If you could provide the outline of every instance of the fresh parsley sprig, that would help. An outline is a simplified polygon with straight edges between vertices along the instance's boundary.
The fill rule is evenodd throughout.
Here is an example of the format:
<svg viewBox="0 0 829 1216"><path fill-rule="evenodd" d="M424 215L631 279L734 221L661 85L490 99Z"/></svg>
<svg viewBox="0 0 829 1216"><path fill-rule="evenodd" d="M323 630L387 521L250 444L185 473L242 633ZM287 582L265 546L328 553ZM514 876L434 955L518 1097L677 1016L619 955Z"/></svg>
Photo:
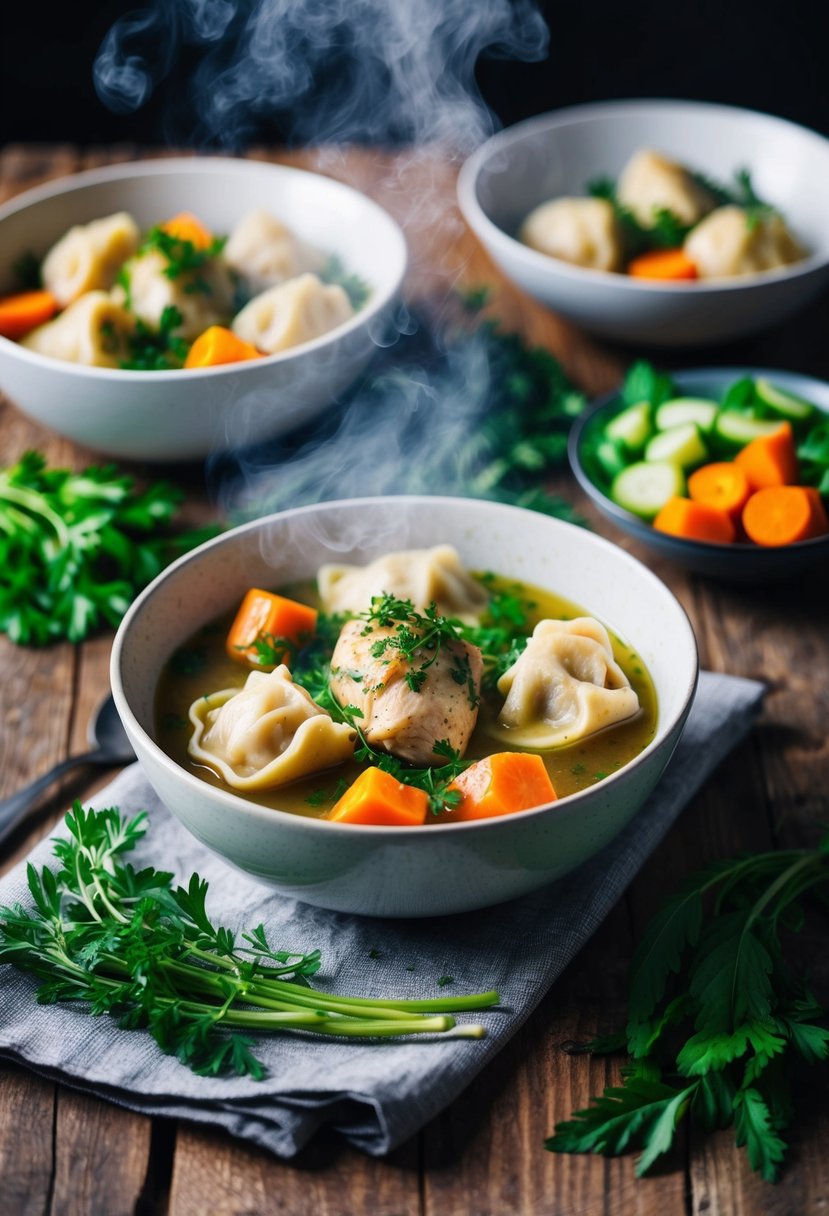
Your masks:
<svg viewBox="0 0 829 1216"><path fill-rule="evenodd" d="M746 1147L750 1164L769 1182L776 1178L787 1147L783 1135L792 1118L791 1070L798 1060L813 1068L829 1060L827 1016L803 977L795 975L787 964L783 935L801 929L806 913L804 899L829 883L829 834L815 848L764 853L716 863L694 877L651 921L635 954L631 967L628 1022L624 1034L587 1045L586 1050L600 1052L626 1047L631 1059L620 1086L609 1088L588 1107L557 1126L545 1147L557 1152L621 1153L637 1142L644 1148L636 1169L641 1176L672 1144L681 1121L688 1117L704 1130L733 1126L737 1145Z"/></svg>
<svg viewBox="0 0 829 1216"><path fill-rule="evenodd" d="M155 226L148 231L136 257L152 251L160 253L166 262L163 272L166 277L172 280L187 278L183 289L188 293L212 294L212 289L201 273L207 265L221 253L227 241L227 237L215 237L204 247L197 246L194 242L174 235L166 231L163 226Z"/></svg>
<svg viewBox="0 0 829 1216"><path fill-rule="evenodd" d="M0 630L16 643L42 645L57 639L80 641L100 625L117 625L136 593L176 556L215 533L216 529L205 529L176 536L167 531L181 499L181 493L168 483L158 483L139 493L132 478L120 474L113 466L91 467L80 473L47 467L43 455L29 451L15 464L0 470Z"/></svg>
<svg viewBox="0 0 829 1216"><path fill-rule="evenodd" d="M178 369L183 367L191 343L175 334L182 321L182 315L179 309L171 304L162 309L158 329L153 329L137 317L133 332L127 336L128 355L119 365L127 370L152 371Z"/></svg>
<svg viewBox="0 0 829 1216"><path fill-rule="evenodd" d="M212 921L207 908L208 884L194 873L185 887L175 886L173 874L148 867L137 870L125 859L146 832L146 815L125 819L116 808L86 811L77 801L65 820L69 835L53 842L60 869L28 867L28 884L34 907L0 907L0 961L32 974L39 980L38 1003L79 1002L92 1014L109 1013L125 1028L146 1027L161 1048L201 1075L233 1072L259 1079L266 1073L250 1033L296 1031L333 1036L374 1039L453 1030L455 1037L480 1038L486 1032L477 1024L457 1025L450 1013L486 1008L498 1003L497 992L422 1000L343 996L320 991L308 982L322 966L319 951L301 952L272 947L262 924L240 935Z"/></svg>

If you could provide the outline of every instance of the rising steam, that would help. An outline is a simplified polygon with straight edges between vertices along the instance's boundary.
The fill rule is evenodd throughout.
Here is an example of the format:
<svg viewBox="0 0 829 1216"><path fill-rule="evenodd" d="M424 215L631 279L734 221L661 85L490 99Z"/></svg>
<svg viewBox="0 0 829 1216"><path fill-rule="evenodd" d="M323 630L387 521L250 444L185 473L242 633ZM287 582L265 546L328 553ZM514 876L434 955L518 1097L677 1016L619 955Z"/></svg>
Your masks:
<svg viewBox="0 0 829 1216"><path fill-rule="evenodd" d="M533 61L545 57L548 31L532 0L156 0L151 6L120 18L107 34L94 64L94 81L100 99L117 113L130 113L143 106L175 69L183 77L165 100L169 134L189 142L234 148L246 145L266 123L276 122L287 143L432 143L463 155L491 133L494 122L477 89L473 70L481 55Z"/></svg>

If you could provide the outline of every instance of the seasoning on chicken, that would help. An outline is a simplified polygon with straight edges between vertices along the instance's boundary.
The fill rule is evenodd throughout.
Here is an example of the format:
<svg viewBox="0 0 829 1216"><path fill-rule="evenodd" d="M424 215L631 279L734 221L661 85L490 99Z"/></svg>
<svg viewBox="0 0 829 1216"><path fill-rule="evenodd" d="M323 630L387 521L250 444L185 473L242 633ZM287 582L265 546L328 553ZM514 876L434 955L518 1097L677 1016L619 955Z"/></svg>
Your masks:
<svg viewBox="0 0 829 1216"><path fill-rule="evenodd" d="M369 744L417 765L443 764L447 757L435 752L435 743L446 741L452 749L463 755L476 724L483 664L480 650L457 636L457 626L434 614L422 616L413 610L411 603L386 596L373 600L371 612L344 624L331 660L331 691L342 706L354 706L364 715L357 721Z"/></svg>

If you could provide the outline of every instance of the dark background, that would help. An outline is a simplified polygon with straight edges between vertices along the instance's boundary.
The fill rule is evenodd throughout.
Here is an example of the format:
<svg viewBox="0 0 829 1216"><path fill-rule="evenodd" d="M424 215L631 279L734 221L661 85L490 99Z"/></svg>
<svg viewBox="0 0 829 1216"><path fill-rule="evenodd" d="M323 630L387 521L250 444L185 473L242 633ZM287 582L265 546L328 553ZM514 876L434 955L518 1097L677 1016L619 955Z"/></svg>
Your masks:
<svg viewBox="0 0 829 1216"><path fill-rule="evenodd" d="M566 104L618 97L679 97L718 101L773 112L829 134L829 1L781 3L718 0L592 0L542 0L540 7L550 29L550 54L543 63L519 64L496 59L480 61L477 76L484 96L504 124ZM141 7L141 0L80 0L51 9L32 3L14 7L14 34L0 41L0 145L16 141L66 141L89 144L128 140L155 146L170 141L200 145L187 113L178 106L182 82L192 68L195 52L184 50L179 63L146 107L134 114L114 115L98 100L92 81L92 64L102 39L117 17ZM261 118L245 136L245 142L278 142L286 140L285 121Z"/></svg>

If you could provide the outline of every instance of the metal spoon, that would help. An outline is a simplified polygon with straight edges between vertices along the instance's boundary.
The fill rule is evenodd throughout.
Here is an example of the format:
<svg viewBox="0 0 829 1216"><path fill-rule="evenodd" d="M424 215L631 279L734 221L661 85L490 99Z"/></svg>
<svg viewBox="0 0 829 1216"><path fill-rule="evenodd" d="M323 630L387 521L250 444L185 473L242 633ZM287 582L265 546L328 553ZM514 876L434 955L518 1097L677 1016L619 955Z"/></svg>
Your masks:
<svg viewBox="0 0 829 1216"><path fill-rule="evenodd" d="M92 750L66 759L55 766L48 772L0 803L0 841L1 843L36 804L40 794L62 775L79 765L93 765L105 767L123 766L134 759L134 753L121 723L113 698L110 694L99 707L89 726L88 737Z"/></svg>

